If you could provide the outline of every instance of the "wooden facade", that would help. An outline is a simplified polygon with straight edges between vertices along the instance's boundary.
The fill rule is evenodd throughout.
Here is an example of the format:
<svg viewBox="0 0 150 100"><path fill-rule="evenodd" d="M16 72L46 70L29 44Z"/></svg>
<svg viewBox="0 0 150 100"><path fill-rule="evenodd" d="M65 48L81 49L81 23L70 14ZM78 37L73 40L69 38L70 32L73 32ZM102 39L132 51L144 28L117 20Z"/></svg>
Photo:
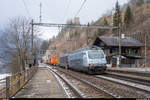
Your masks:
<svg viewBox="0 0 150 100"><path fill-rule="evenodd" d="M140 66L139 64L139 60L144 58L142 57L141 52L141 51L144 46L142 43L130 37L125 37L127 38L121 39L121 62L120 66L134 67L138 67ZM107 56L107 60L108 64L110 64L113 66L111 67L116 66L117 60L118 55L119 57L119 41L118 37L97 37L93 44L94 45L96 45L102 48Z"/></svg>

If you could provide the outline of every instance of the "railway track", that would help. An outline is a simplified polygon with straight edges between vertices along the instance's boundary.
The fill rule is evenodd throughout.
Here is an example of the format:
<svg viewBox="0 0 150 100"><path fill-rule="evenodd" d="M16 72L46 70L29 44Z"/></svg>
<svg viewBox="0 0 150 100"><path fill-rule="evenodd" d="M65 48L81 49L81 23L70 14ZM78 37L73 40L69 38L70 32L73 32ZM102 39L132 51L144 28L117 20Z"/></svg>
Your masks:
<svg viewBox="0 0 150 100"><path fill-rule="evenodd" d="M113 70L107 69L106 73L107 71L107 73L112 72L125 74L129 74L133 75L146 77L150 77L150 73L146 72L133 71L129 71L117 70Z"/></svg>
<svg viewBox="0 0 150 100"><path fill-rule="evenodd" d="M104 78L104 75L100 75L103 77L97 77L93 75L88 75L80 72L76 72L71 70L65 71L67 70L57 67L58 70L66 73L66 74L70 73L71 76L74 76L74 78L77 77L85 81L90 83L95 86L97 86L94 88L101 88L101 90L108 91L106 92L110 94L115 98L145 98L150 97L150 93L149 91L145 91L145 90L134 87L130 85L125 84L127 85L118 82L112 81L106 78ZM146 87L143 87L148 89L146 90L150 90ZM136 85L138 84L134 84L132 85Z"/></svg>
<svg viewBox="0 0 150 100"><path fill-rule="evenodd" d="M116 78L109 77L107 76L98 75L95 77L102 79L112 82L119 84L121 84L135 89L139 91L143 91L148 93L146 94L149 94L148 98L149 96L150 98L150 87L149 86L138 84L133 82L121 80Z"/></svg>
<svg viewBox="0 0 150 100"><path fill-rule="evenodd" d="M108 72L107 71L106 76L118 79L127 81L132 82L139 84L146 85L146 86L150 86L150 77L146 76L139 76L138 74L138 76L134 74L129 73L131 74L125 73L127 74L123 73L112 72Z"/></svg>
<svg viewBox="0 0 150 100"><path fill-rule="evenodd" d="M59 69L58 71L58 68L56 72L54 69L50 68L49 69L51 70L60 77L64 79L62 80L65 80L66 82L66 79L70 81L68 82L67 80L67 84L69 83L69 85L75 89L72 90L76 90L74 91L79 93L77 93L80 98L119 98L118 96L114 95L113 94L108 92L108 91L101 88L90 82L79 77L77 77L71 74L64 70Z"/></svg>
<svg viewBox="0 0 150 100"><path fill-rule="evenodd" d="M74 98L74 97L77 97L77 98L84 98L84 97L81 92L76 89L72 84L70 84L70 82L61 76L59 73L52 69L52 68L48 68L49 71L52 72L52 73L57 79L60 83L64 89L66 93L66 95L68 96L68 98ZM69 87L69 89L67 88L66 87ZM63 84L63 85L62 84ZM64 87L65 87L65 88Z"/></svg>

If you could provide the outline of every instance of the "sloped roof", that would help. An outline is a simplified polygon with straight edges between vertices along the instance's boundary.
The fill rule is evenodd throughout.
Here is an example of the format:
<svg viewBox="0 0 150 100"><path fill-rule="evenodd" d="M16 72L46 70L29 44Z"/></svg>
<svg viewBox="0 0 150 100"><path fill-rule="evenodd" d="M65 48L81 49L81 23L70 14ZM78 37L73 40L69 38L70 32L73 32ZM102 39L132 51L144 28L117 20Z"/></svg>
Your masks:
<svg viewBox="0 0 150 100"><path fill-rule="evenodd" d="M139 41L131 37L126 37L123 39L121 39L121 46L132 47L143 47L144 45ZM107 37L99 36L99 39L104 42L107 46L118 46L119 44L119 38L117 37Z"/></svg>
<svg viewBox="0 0 150 100"><path fill-rule="evenodd" d="M80 51L93 50L103 50L101 48L95 45L90 45L86 46L83 48L73 51L69 52L72 53Z"/></svg>

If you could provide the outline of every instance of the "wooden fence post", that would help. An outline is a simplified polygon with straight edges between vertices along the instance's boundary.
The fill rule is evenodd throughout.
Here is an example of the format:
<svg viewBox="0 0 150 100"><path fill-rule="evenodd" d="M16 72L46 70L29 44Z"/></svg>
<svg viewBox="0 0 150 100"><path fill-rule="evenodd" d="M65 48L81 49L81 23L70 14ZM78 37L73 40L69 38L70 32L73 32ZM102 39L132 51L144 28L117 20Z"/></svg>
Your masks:
<svg viewBox="0 0 150 100"><path fill-rule="evenodd" d="M18 89L20 89L20 73L18 73Z"/></svg>
<svg viewBox="0 0 150 100"><path fill-rule="evenodd" d="M10 77L8 75L6 78L6 97L8 100L9 96L10 84Z"/></svg>
<svg viewBox="0 0 150 100"><path fill-rule="evenodd" d="M28 76L29 74L28 81L30 79L31 75L30 76L30 71L31 69L28 70Z"/></svg>
<svg viewBox="0 0 150 100"><path fill-rule="evenodd" d="M24 80L23 85L25 83L26 75L26 69L23 73L24 77Z"/></svg>
<svg viewBox="0 0 150 100"><path fill-rule="evenodd" d="M23 75L23 84L27 81L31 79L32 76L33 78L33 75L37 72L37 68L35 67L36 68L32 68L27 70L22 73L20 73L17 74L18 78L16 79L19 79L15 81L17 81L17 92L20 88L21 86L21 82L20 84L21 80L20 81L21 77L21 74ZM11 89L11 83L10 76L7 76L6 79L6 99L10 98L11 94L12 95L10 91ZM26 75L27 73L27 77ZM12 76L11 75L11 77L12 77Z"/></svg>
<svg viewBox="0 0 150 100"><path fill-rule="evenodd" d="M29 75L28 70L28 68L26 72L27 74L27 80L28 82Z"/></svg>

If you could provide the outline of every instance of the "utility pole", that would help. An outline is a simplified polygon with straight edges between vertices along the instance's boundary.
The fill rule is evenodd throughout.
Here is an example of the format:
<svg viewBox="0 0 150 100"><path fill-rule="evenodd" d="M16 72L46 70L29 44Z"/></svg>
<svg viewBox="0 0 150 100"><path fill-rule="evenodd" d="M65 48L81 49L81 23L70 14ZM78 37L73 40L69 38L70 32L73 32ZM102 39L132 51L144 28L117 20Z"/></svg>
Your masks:
<svg viewBox="0 0 150 100"><path fill-rule="evenodd" d="M33 20L32 18L31 24L32 28L31 26L31 41L32 51L32 55L33 53L33 40L34 28Z"/></svg>
<svg viewBox="0 0 150 100"><path fill-rule="evenodd" d="M40 13L39 20L40 18L39 22L41 23L42 19L42 3L40 3Z"/></svg>
<svg viewBox="0 0 150 100"><path fill-rule="evenodd" d="M121 28L119 23L118 33L119 35L119 61L118 68L121 63Z"/></svg>
<svg viewBox="0 0 150 100"><path fill-rule="evenodd" d="M87 46L89 43L89 24L88 22L87 29Z"/></svg>
<svg viewBox="0 0 150 100"><path fill-rule="evenodd" d="M72 47L71 40L72 42L71 37L71 27L69 27L69 35L70 47L70 52L72 49Z"/></svg>
<svg viewBox="0 0 150 100"><path fill-rule="evenodd" d="M33 40L34 28L33 20L32 18L31 25L31 48L32 52L31 50L32 54L32 66L34 61L33 55L34 51L33 53Z"/></svg>
<svg viewBox="0 0 150 100"><path fill-rule="evenodd" d="M147 49L146 51L147 47L147 43L146 36L147 34L145 32L145 66L146 68L146 64L147 60L146 61L147 55L146 56L147 53Z"/></svg>
<svg viewBox="0 0 150 100"><path fill-rule="evenodd" d="M113 12L114 14L114 7L111 12L111 25L112 27L114 25L113 21L114 17ZM111 30L111 33L113 33L113 27Z"/></svg>

